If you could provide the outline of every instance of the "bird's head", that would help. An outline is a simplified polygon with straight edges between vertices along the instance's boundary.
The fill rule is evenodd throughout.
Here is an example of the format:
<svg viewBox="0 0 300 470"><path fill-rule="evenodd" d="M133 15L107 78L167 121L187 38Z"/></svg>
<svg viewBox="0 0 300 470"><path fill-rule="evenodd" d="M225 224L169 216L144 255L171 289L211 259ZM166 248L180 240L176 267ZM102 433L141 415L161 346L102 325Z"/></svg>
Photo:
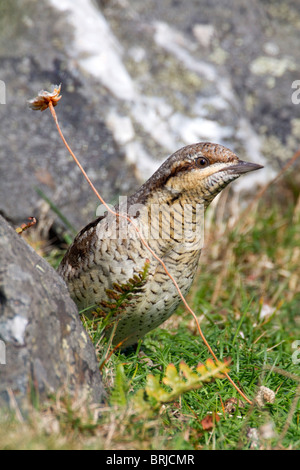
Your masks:
<svg viewBox="0 0 300 470"><path fill-rule="evenodd" d="M240 160L233 152L221 145L210 143L198 143L182 148L169 157L146 183L152 194L156 189L161 195L168 193L176 198L181 195L188 195L208 205L219 192L232 181L236 179L243 174L262 168L261 165Z"/></svg>

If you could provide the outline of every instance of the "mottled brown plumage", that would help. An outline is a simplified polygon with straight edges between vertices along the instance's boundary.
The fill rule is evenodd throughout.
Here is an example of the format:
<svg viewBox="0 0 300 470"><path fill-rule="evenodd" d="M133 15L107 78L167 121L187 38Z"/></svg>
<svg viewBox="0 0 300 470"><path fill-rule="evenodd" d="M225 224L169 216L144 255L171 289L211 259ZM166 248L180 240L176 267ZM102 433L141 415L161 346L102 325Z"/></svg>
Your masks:
<svg viewBox="0 0 300 470"><path fill-rule="evenodd" d="M182 293L186 295L193 281L196 272L203 243L204 211L217 194L232 181L244 173L261 168L260 165L241 161L232 151L220 145L209 143L199 143L184 147L169 157L145 184L127 199L127 207L117 207L118 211L129 214L154 252L163 260L169 271L177 281ZM147 278L137 295L134 295L122 313L118 314L113 320L118 322L113 344L122 343L122 347L126 347L136 342L148 332L162 323L173 313L180 301L177 290L159 262L154 258L140 240L133 226L122 218L114 220L111 214L105 214L89 224L77 235L62 261L59 271L67 283L72 297L80 309L97 306L108 300L107 289L111 289L115 283L120 285L125 283L143 270L146 260L151 260Z"/></svg>

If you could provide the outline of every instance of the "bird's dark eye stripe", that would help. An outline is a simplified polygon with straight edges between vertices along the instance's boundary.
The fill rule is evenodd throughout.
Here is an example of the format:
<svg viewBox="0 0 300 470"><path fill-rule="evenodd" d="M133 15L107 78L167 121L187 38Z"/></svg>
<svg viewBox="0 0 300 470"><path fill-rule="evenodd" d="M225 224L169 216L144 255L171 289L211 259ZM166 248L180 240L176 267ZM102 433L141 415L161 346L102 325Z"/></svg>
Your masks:
<svg viewBox="0 0 300 470"><path fill-rule="evenodd" d="M209 165L209 160L205 157L200 157L196 158L195 162L197 166L197 167L202 168L203 168Z"/></svg>

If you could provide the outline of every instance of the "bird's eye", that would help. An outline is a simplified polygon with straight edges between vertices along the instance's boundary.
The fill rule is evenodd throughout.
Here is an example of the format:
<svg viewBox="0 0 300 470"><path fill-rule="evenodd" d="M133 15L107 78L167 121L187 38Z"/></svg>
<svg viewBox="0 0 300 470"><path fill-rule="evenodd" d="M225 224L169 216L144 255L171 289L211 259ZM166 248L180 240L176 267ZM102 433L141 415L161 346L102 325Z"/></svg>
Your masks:
<svg viewBox="0 0 300 470"><path fill-rule="evenodd" d="M197 166L197 167L202 168L203 168L209 165L209 160L207 158L203 157L198 157L195 161L195 162Z"/></svg>

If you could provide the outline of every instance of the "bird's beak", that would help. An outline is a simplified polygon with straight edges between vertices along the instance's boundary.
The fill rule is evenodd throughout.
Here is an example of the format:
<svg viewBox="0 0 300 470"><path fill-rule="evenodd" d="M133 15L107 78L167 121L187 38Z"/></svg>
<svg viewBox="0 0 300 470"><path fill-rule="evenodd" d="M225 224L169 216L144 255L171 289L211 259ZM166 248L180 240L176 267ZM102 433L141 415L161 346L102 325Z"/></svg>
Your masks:
<svg viewBox="0 0 300 470"><path fill-rule="evenodd" d="M239 159L238 163L228 167L226 170L229 173L233 173L239 175L249 172L257 170L263 168L263 166L261 165L250 162L246 162Z"/></svg>

